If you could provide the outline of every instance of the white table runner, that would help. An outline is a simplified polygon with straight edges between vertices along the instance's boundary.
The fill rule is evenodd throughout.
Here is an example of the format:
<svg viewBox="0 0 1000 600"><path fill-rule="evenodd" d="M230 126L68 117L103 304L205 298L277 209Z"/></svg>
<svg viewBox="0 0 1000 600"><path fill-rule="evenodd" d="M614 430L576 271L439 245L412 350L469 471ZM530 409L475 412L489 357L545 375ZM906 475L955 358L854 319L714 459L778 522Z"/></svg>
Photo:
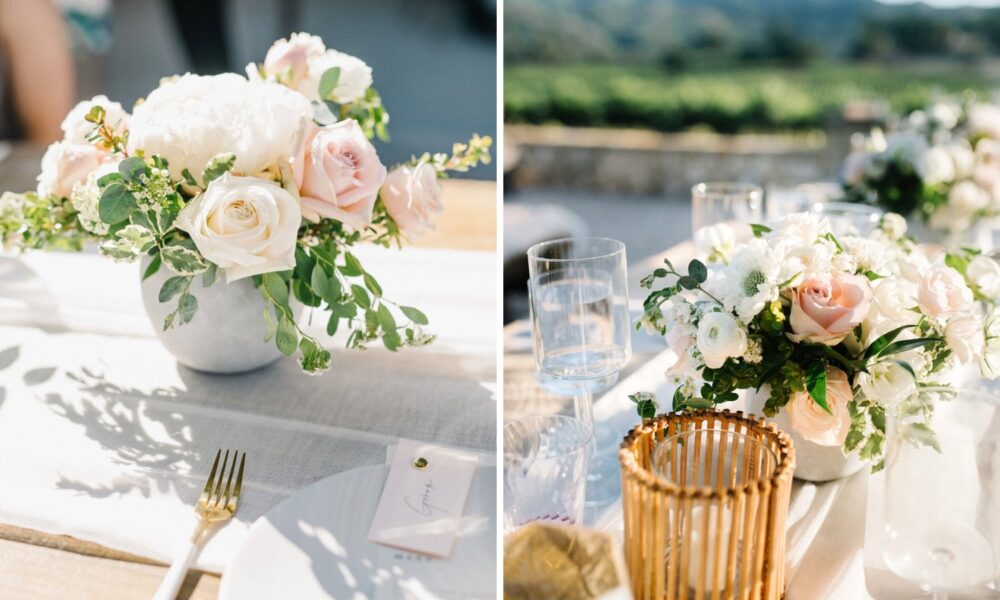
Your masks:
<svg viewBox="0 0 1000 600"><path fill-rule="evenodd" d="M196 525L193 508L217 448L238 448L249 453L243 499L236 519L208 542L197 563L202 568L221 572L253 521L289 494L332 473L385 461L386 448L402 436L493 454L495 449L496 309L494 253L407 249L399 252L371 248L358 253L394 300L424 308L439 339L433 346L393 354L379 348L363 352L334 350L333 371L319 378L303 375L294 360L283 360L254 373L237 376L207 376L178 365L157 342L140 303L137 265L117 265L95 255L33 254L18 258L0 256L0 522L76 537L159 560L169 561Z"/></svg>

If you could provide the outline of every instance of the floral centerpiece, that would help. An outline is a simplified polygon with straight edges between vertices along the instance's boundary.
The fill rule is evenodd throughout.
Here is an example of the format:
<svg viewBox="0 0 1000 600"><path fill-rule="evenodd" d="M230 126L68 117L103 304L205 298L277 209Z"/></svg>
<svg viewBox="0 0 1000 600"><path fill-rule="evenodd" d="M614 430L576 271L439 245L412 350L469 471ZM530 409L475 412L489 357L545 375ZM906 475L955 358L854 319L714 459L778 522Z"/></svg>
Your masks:
<svg viewBox="0 0 1000 600"><path fill-rule="evenodd" d="M967 367L976 366L984 377L995 378L1000 371L1000 311L991 299L1000 296L1000 263L972 249L935 256L905 236L906 222L900 215L887 212L879 228L868 237L834 236L825 217L811 214L792 214L774 228L753 225L753 237L729 254L730 259L711 271L698 259L691 262L684 273L669 262L642 280L642 287L651 289L640 325L665 336L678 358L667 374L677 386L673 399L673 409L707 408L737 400L742 392L759 392L764 396L763 411L769 417L784 413L792 431L813 444L839 447L881 468L887 408L908 411L911 417L906 435L918 443L935 444L934 434L925 423L934 406L906 404L917 386L953 384ZM650 393L632 395L642 417L651 417L657 406Z"/></svg>
<svg viewBox="0 0 1000 600"><path fill-rule="evenodd" d="M844 184L849 197L855 200L875 202L886 210L906 215L920 215L932 229L948 233L967 231L979 219L1000 215L1000 106L984 103L940 102L923 111L916 111L899 120L899 124L887 133L877 128L859 143L845 161L843 172Z"/></svg>
<svg viewBox="0 0 1000 600"><path fill-rule="evenodd" d="M174 304L162 323L164 331L196 321L199 305L193 282L203 289L223 279L230 284L250 277L264 301L268 336L285 356L298 353L302 368L310 374L328 370L332 355L297 323L292 301L324 311L328 334L348 328L347 346L359 349L378 339L390 350L427 343L434 337L422 330L428 319L416 308L399 305L383 295L383 287L350 250L363 242L394 247L431 227L431 218L442 210L439 179L489 161L490 138L474 135L468 144L455 144L451 154L425 154L388 170L371 141L377 137L387 142L389 116L373 86L372 70L358 58L325 47L320 38L302 33L274 43L262 65L249 64L246 76L230 73L214 76L185 75L167 78L129 113L102 95L76 105L62 124L64 139L48 147L35 193L5 193L0 200L0 237L6 247L78 250L95 241L101 254L121 263L144 259L144 280L161 270L170 272L158 292L159 302Z"/></svg>

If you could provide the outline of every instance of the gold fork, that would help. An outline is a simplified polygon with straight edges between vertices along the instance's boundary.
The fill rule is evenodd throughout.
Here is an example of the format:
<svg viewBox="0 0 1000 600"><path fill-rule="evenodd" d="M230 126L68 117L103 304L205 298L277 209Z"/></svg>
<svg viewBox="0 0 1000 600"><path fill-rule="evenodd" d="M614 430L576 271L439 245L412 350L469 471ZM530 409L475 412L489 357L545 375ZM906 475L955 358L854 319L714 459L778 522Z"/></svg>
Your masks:
<svg viewBox="0 0 1000 600"><path fill-rule="evenodd" d="M196 505L195 509L200 518L196 529L183 553L172 563L153 600L174 600L199 549L205 533L209 527L230 519L237 510L242 484L246 454L234 450L232 462L229 461L230 451L226 450L224 458L220 449L217 454L204 489ZM236 472L235 485L233 485L234 472ZM240 467L236 473L237 459ZM229 470L228 477L226 475L227 465ZM221 469L218 467L222 457Z"/></svg>

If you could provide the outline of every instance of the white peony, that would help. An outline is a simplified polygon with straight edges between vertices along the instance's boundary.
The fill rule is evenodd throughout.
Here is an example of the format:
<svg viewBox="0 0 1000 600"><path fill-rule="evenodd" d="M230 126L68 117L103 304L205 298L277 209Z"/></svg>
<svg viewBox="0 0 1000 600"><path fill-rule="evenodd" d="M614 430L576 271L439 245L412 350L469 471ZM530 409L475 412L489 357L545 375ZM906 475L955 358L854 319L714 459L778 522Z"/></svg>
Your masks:
<svg viewBox="0 0 1000 600"><path fill-rule="evenodd" d="M76 183L83 181L108 159L110 155L89 144L78 145L65 142L57 142L50 145L43 156L41 166L41 171L37 178L37 192L40 197L56 196L61 198L70 196Z"/></svg>
<svg viewBox="0 0 1000 600"><path fill-rule="evenodd" d="M731 315L725 312L712 312L703 316L698 326L696 340L698 349L701 353L706 366L710 368L720 368L729 357L742 357L747 351L748 346L747 333L741 324Z"/></svg>
<svg viewBox="0 0 1000 600"><path fill-rule="evenodd" d="M202 255L225 271L228 282L258 274L289 269L295 266L294 252L302 217L298 201L292 194L274 182L251 177L238 177L227 173L211 182L207 189L184 208L176 219L176 226L189 234Z"/></svg>
<svg viewBox="0 0 1000 600"><path fill-rule="evenodd" d="M984 295L989 298L994 299L1000 298L1000 262L991 257L984 255L978 255L971 260L966 270L966 274L968 278L979 290Z"/></svg>
<svg viewBox="0 0 1000 600"><path fill-rule="evenodd" d="M312 106L302 95L279 84L266 81L251 82L239 75L229 73L215 76L186 75L162 83L133 113L128 146L131 152L142 149L148 155L160 155L168 160L171 174L179 179L184 168L188 169L195 177L200 178L208 162L218 154L233 153L236 157L234 171L245 175L256 175L289 159L297 149L302 132L313 115Z"/></svg>
<svg viewBox="0 0 1000 600"><path fill-rule="evenodd" d="M334 50L328 50L321 55L308 58L309 75L297 89L312 100L319 100L319 85L323 74L328 70L335 67L340 68L340 74L336 85L333 91L333 99L340 103L348 103L363 99L366 90L373 84L372 70L364 61L354 56Z"/></svg>
<svg viewBox="0 0 1000 600"><path fill-rule="evenodd" d="M116 134L120 135L128 130L130 117L120 103L112 101L104 95L98 95L89 100L79 102L69 113L61 123L61 127L64 134L64 141L69 143L82 145L91 143L86 138L93 133L95 123L87 122L85 118L94 106L101 106L105 112L105 124L111 128Z"/></svg>

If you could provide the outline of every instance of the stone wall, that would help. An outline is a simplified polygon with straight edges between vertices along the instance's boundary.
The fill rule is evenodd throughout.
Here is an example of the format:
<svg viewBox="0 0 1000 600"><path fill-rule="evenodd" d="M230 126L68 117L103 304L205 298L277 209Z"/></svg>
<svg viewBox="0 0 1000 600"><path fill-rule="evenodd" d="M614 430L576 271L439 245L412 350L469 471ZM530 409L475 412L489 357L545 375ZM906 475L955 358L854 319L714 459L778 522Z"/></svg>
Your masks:
<svg viewBox="0 0 1000 600"><path fill-rule="evenodd" d="M850 135L860 127L843 126L809 134L752 134L724 135L702 132L669 134L640 130L567 128L560 126L508 126L504 129L509 143L505 158L506 183L511 189L538 188L584 189L596 192L687 197L693 184L703 181L738 181L772 185L785 185L836 178L841 163L848 152Z"/></svg>

